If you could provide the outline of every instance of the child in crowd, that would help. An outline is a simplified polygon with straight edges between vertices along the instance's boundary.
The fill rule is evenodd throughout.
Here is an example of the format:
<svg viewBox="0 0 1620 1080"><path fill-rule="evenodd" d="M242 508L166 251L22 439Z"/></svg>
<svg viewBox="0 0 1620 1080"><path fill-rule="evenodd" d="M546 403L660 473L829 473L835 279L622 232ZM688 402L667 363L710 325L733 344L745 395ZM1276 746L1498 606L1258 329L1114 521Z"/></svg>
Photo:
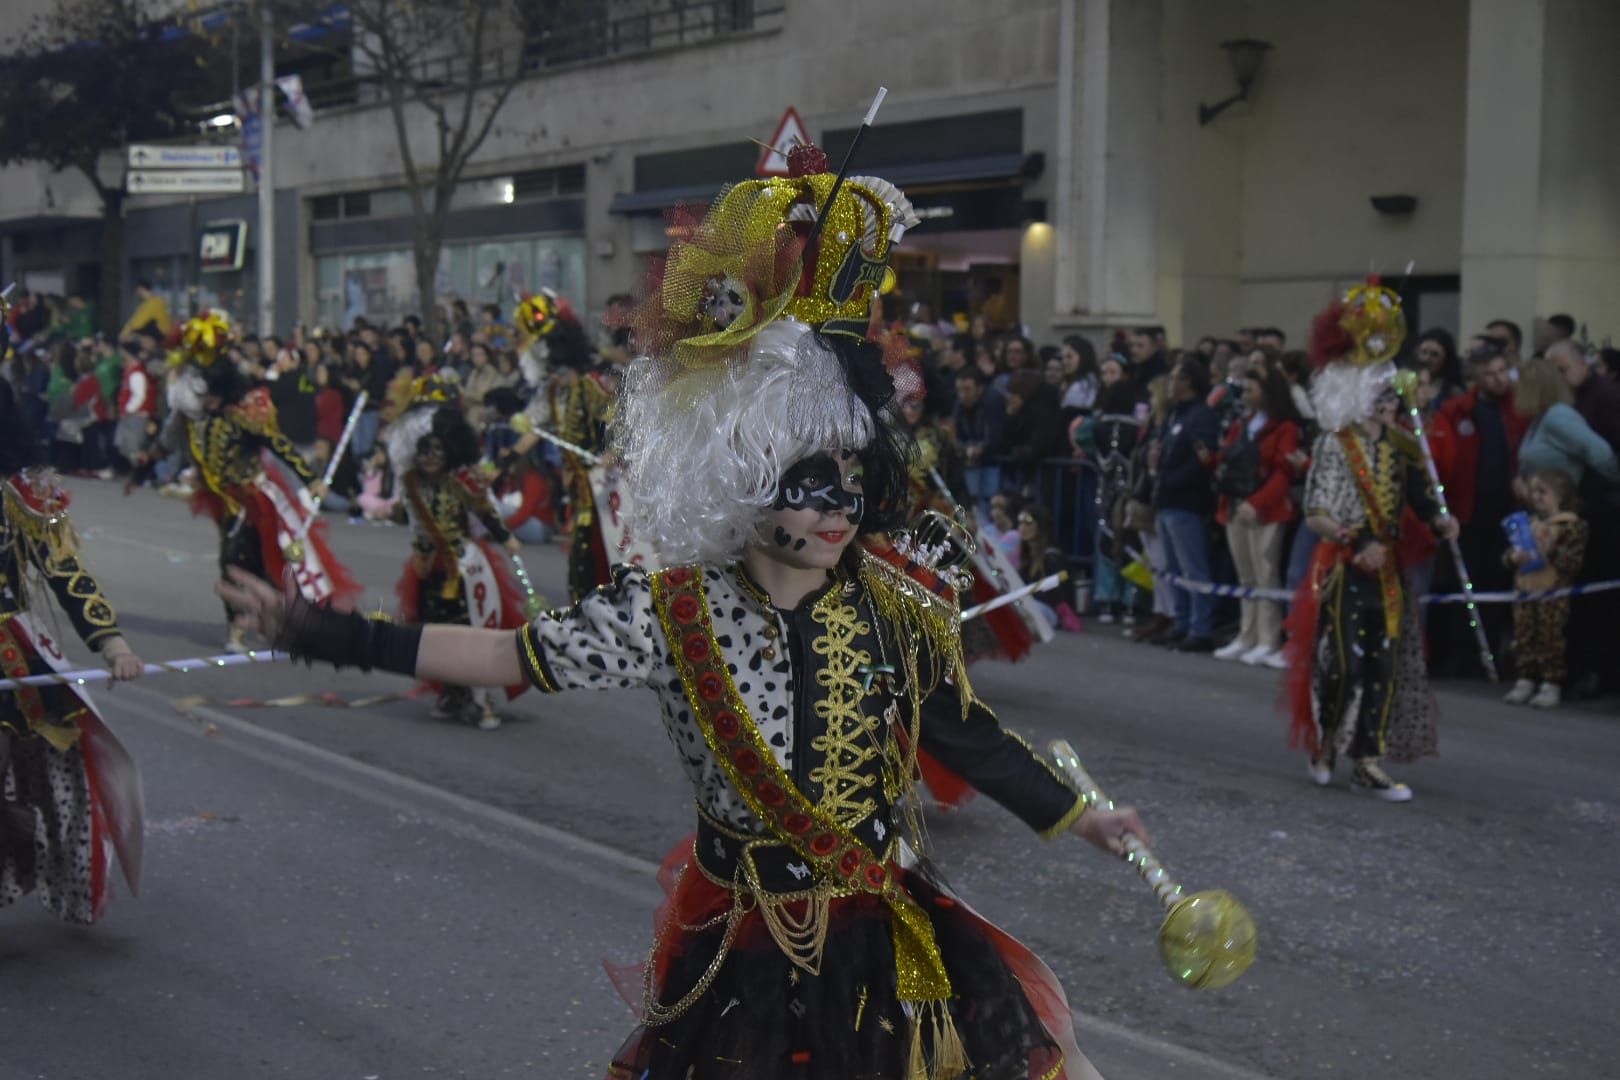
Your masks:
<svg viewBox="0 0 1620 1080"><path fill-rule="evenodd" d="M387 452L383 444L378 443L368 461L361 477L361 490L357 500L366 520L376 522L386 522L391 520L398 502L398 496L392 490L392 479Z"/></svg>
<svg viewBox="0 0 1620 1080"><path fill-rule="evenodd" d="M1529 515L1511 515L1504 523L1512 543L1503 560L1517 570L1515 585L1519 591L1535 592L1572 586L1583 562L1588 536L1588 525L1576 514L1575 483L1568 473L1554 469L1532 474L1528 485ZM1504 701L1540 708L1555 708L1561 701L1561 685L1566 674L1565 629L1569 613L1569 598L1515 603L1513 614L1517 681Z"/></svg>

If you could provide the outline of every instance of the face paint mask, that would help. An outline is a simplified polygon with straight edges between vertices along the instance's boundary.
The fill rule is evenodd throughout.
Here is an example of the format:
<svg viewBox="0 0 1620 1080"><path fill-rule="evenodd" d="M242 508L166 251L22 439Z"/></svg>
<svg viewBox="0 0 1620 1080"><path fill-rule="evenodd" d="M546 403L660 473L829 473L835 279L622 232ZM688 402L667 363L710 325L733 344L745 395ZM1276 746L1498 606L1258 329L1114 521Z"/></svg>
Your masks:
<svg viewBox="0 0 1620 1080"><path fill-rule="evenodd" d="M799 461L782 476L773 510L811 510L821 514L829 514L842 510L852 524L858 525L864 515L865 502L862 490L862 466L853 454L842 455L842 460L827 453L820 453Z"/></svg>

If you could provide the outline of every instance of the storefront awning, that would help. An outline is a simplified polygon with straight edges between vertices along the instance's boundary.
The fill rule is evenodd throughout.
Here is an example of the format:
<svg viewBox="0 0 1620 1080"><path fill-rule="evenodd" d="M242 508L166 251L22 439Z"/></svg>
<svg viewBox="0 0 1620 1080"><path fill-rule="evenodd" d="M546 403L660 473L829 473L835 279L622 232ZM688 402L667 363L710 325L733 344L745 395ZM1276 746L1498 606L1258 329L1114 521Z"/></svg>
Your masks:
<svg viewBox="0 0 1620 1080"><path fill-rule="evenodd" d="M1038 175L1044 162L1040 154L1005 153L907 165L890 165L874 171L903 189L910 187L934 188L956 184L1022 180ZM656 214L683 203L706 203L719 193L720 187L706 186L667 188L616 194L610 204L608 212L621 215Z"/></svg>

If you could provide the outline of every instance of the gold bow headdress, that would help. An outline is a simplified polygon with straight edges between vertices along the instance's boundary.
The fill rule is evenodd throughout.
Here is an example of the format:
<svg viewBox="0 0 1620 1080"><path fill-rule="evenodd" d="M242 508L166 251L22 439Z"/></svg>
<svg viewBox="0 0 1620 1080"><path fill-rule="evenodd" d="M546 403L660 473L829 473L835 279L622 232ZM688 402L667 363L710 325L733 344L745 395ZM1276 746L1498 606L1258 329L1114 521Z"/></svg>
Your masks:
<svg viewBox="0 0 1620 1080"><path fill-rule="evenodd" d="M226 313L215 310L207 310L183 323L180 334L180 348L177 353L170 353L171 364L177 356L180 361L193 363L204 369L208 368L229 348L235 337L235 329Z"/></svg>

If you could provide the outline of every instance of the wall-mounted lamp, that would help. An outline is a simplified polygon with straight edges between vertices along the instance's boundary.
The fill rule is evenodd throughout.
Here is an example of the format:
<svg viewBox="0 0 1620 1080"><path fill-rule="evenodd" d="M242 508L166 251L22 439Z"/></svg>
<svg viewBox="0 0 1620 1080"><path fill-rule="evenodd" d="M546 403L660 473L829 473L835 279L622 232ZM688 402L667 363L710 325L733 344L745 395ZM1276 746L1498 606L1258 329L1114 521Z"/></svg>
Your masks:
<svg viewBox="0 0 1620 1080"><path fill-rule="evenodd" d="M1373 208L1379 213L1389 215L1407 215L1415 212L1419 201L1415 196L1398 194L1392 195L1371 196L1370 201Z"/></svg>
<svg viewBox="0 0 1620 1080"><path fill-rule="evenodd" d="M1221 47L1226 53L1239 89L1237 94L1212 106L1199 104L1199 123L1204 126L1232 105L1247 100L1252 86L1265 56L1273 47L1270 43L1255 39L1237 39L1222 43Z"/></svg>

